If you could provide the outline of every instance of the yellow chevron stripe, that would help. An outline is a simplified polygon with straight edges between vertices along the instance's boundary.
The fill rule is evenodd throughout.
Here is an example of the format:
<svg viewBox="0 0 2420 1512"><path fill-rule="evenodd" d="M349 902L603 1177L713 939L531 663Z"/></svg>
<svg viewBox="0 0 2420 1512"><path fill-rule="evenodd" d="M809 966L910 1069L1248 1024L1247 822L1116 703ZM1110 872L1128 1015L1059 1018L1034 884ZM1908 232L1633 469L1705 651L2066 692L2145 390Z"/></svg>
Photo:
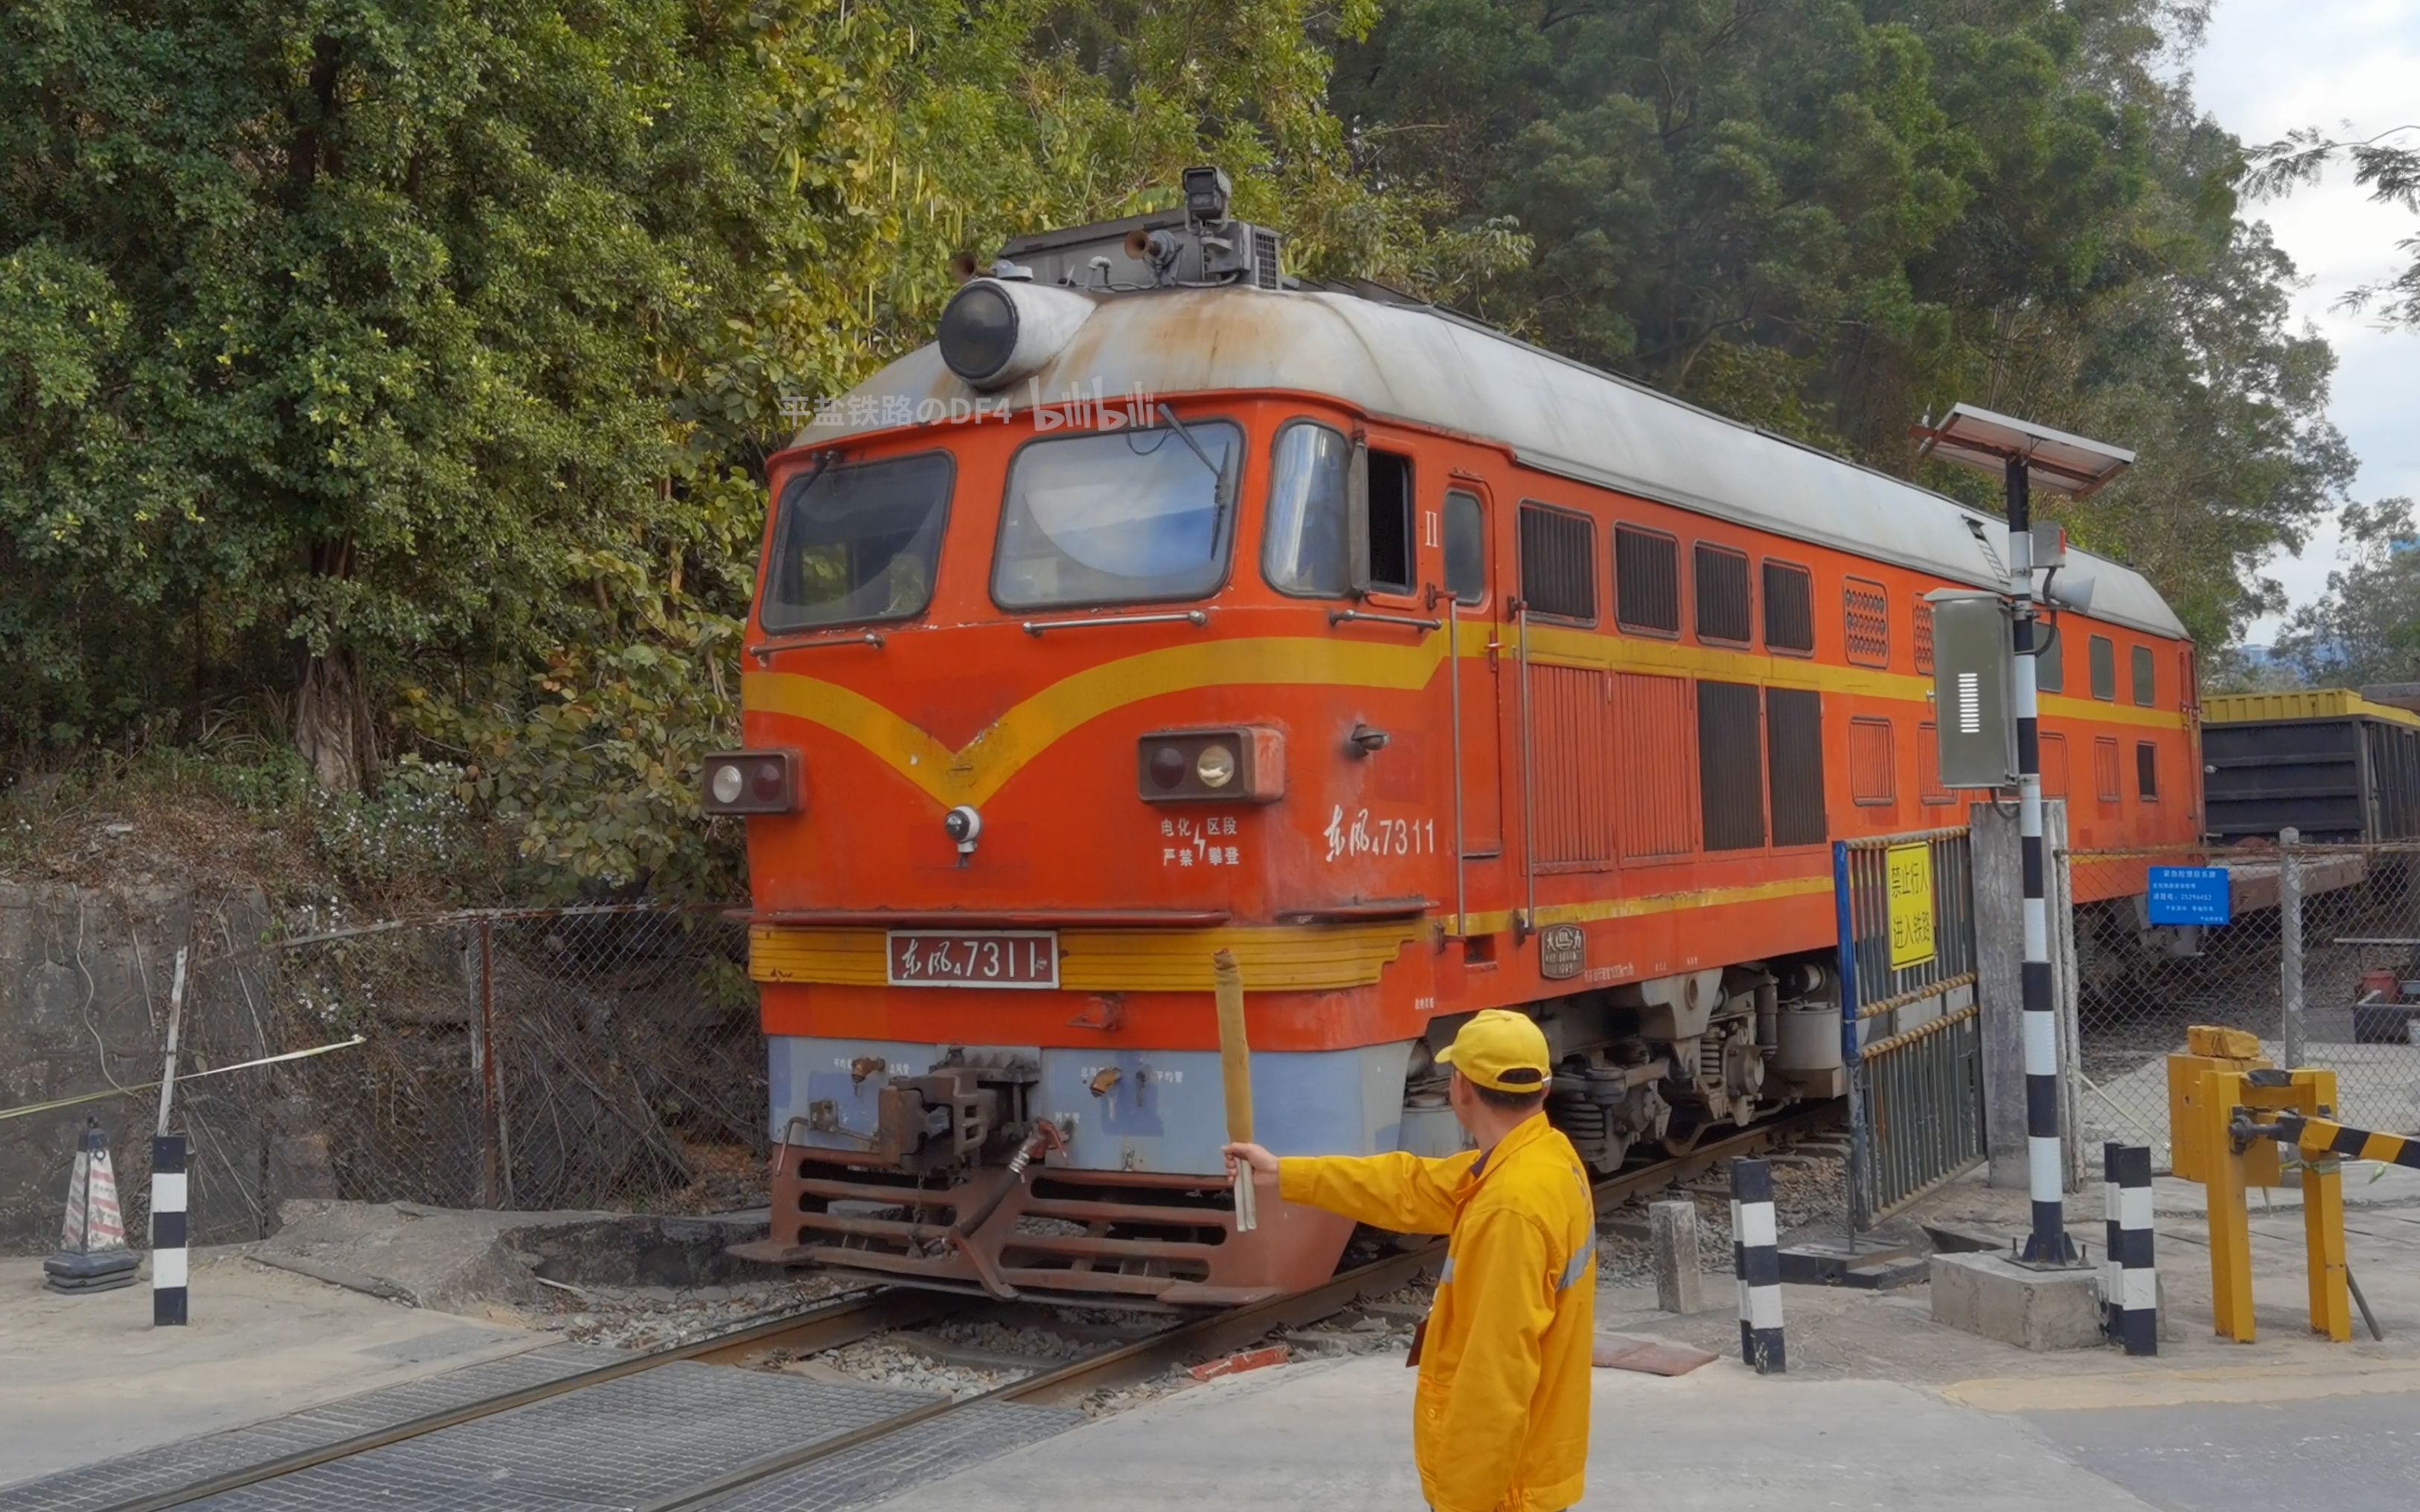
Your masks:
<svg viewBox="0 0 2420 1512"><path fill-rule="evenodd" d="M757 671L743 676L743 708L805 719L858 743L941 804L985 804L1033 759L1069 733L1108 712L1151 697L1226 685L1349 687L1408 691L1427 687L1444 658L1446 636L1442 628L1413 641L1384 642L1331 637L1261 637L1206 640L1138 654L1086 669L1037 691L955 751L882 704L846 687L798 672ZM1528 649L1534 662L1624 671L1697 676L1912 702L1926 701L1931 682L1920 676L1532 624ZM2180 713L2045 695L2043 713L2063 718L2172 729L2184 726ZM1461 623L1456 648L1463 657L1484 656L1493 643L1509 660L1519 640L1517 625L1481 621Z"/></svg>

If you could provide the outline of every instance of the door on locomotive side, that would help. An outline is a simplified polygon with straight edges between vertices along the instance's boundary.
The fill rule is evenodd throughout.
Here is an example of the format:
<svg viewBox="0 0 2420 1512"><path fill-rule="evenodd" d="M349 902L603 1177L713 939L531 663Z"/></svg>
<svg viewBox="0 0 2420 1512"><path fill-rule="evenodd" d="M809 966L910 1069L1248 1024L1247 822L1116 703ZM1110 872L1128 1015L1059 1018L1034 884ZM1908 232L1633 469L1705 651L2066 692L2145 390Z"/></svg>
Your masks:
<svg viewBox="0 0 2420 1512"><path fill-rule="evenodd" d="M1504 851L1501 744L1500 655L1488 649L1495 641L1500 598L1495 574L1500 554L1495 551L1493 499L1483 482L1457 472L1448 479L1439 507L1444 583L1457 639L1448 650L1457 685L1448 692L1459 701L1459 764L1461 775L1462 850L1465 859L1493 859Z"/></svg>

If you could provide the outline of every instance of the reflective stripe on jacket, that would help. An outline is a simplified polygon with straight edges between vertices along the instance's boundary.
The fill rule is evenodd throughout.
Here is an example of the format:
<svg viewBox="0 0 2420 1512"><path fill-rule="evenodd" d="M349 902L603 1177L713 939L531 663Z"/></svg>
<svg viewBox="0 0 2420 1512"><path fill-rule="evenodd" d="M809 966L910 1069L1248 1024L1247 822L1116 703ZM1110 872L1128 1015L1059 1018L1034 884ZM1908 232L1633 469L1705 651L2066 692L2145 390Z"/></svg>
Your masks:
<svg viewBox="0 0 2420 1512"><path fill-rule="evenodd" d="M1476 1151L1435 1161L1403 1153L1366 1157L1286 1158L1280 1162L1280 1196L1399 1231L1450 1234L1448 1255L1423 1336L1417 1390L1415 1453L1425 1494L1437 1512L1557 1512L1580 1501L1590 1423L1595 1241L1591 1188L1571 1143L1541 1113L1520 1124L1482 1158Z"/></svg>

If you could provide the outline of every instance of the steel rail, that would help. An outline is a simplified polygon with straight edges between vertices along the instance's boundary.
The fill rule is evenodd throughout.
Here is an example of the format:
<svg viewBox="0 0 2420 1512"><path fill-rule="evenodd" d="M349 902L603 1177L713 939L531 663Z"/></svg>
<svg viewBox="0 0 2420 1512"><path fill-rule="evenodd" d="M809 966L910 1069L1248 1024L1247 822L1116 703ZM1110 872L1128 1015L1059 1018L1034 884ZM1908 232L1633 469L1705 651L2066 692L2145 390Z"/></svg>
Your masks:
<svg viewBox="0 0 2420 1512"><path fill-rule="evenodd" d="M1339 1312L1363 1294L1404 1286L1443 1260L1445 1240L1434 1238L1351 1270L1310 1289L1195 1318L966 1398L935 1400L845 1433L766 1456L635 1509L639 1512L676 1512L781 1473L817 1462L977 1403L1055 1403L1152 1376L1187 1353L1212 1353ZM969 1304L970 1298L908 1287L887 1287L861 1291L710 1336L437 1412L109 1506L103 1512L160 1512L684 1360L727 1364L774 1349L820 1351ZM1832 1118L1829 1103L1799 1107L1679 1155L1597 1181L1591 1191L1599 1204L1615 1202L1687 1180L1728 1156L1761 1149Z"/></svg>
<svg viewBox="0 0 2420 1512"><path fill-rule="evenodd" d="M676 1362L692 1360L725 1361L748 1352L785 1347L813 1351L838 1347L881 1330L921 1320L963 1300L903 1288L882 1288L857 1292L796 1312L761 1319L727 1332L425 1414L323 1444L115 1504L104 1512L160 1512Z"/></svg>
<svg viewBox="0 0 2420 1512"><path fill-rule="evenodd" d="M1341 1310L1366 1292L1388 1290L1406 1284L1442 1260L1447 1242L1435 1237L1397 1254L1354 1268L1312 1288L1194 1319L966 1398L930 1402L845 1433L752 1460L726 1473L636 1508L633 1512L681 1512L758 1482L815 1463L978 1403L1056 1403L1154 1375L1183 1353L1213 1353L1260 1337L1273 1330L1317 1320ZM1827 1103L1794 1109L1675 1157L1599 1181L1591 1190L1599 1202L1617 1201L1689 1180L1728 1156L1762 1149L1787 1135L1826 1121L1833 1112Z"/></svg>

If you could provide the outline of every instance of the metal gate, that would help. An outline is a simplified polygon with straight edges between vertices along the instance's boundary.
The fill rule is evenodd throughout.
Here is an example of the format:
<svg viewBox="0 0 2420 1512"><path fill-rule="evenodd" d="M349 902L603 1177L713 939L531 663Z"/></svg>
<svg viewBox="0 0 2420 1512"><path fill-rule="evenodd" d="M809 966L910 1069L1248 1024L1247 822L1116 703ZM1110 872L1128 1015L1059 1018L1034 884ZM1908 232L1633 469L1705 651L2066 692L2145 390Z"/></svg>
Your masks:
<svg viewBox="0 0 2420 1512"><path fill-rule="evenodd" d="M1982 1068L1970 836L1963 826L1834 842L1843 1047L1852 1130L1849 1199L1851 1237L1985 1159Z"/></svg>

